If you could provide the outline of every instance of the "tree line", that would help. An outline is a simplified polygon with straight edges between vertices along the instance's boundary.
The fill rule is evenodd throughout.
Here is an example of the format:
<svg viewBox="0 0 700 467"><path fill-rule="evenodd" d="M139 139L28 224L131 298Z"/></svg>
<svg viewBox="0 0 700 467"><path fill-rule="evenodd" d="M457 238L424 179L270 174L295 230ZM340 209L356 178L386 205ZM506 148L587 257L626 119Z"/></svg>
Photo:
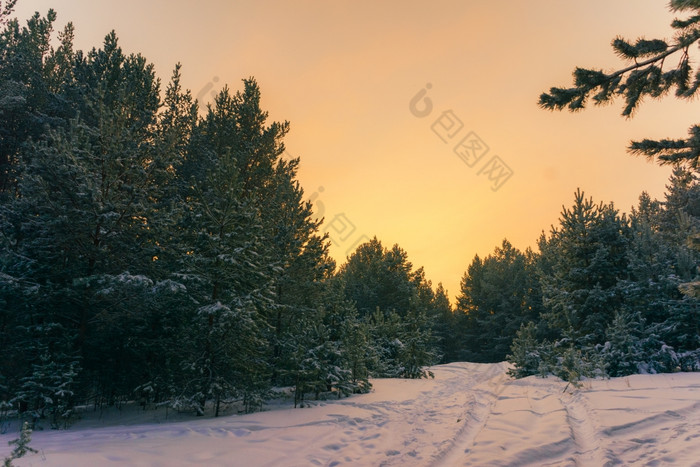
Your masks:
<svg viewBox="0 0 700 467"><path fill-rule="evenodd" d="M487 258L475 257L462 279L454 317L458 340L452 359L488 362L507 360L513 364L511 375L518 377L553 374L570 381L576 381L585 376L622 376L631 374L700 370L700 299L691 286L697 279L698 252L694 245L692 232L700 231L700 187L696 173L678 167L672 175L663 201L653 200L644 192L629 215L622 213L611 203L597 203L578 190L570 207L563 207L558 224L539 237L537 251L519 251L506 240Z"/></svg>
<svg viewBox="0 0 700 467"><path fill-rule="evenodd" d="M577 191L573 207L563 210L559 226L538 241L541 254L539 269L543 309L539 319L522 328L513 345L511 360L515 365L515 376L555 373L571 381L596 374L623 375L632 373L699 369L700 325L698 266L700 204L697 174L700 151L700 126L692 125L688 138L632 141L627 149L632 154L675 167L663 203L643 194L629 216L621 215L612 204L596 204ZM618 36L611 41L612 50L626 63L620 69L612 71L575 67L572 87L554 87L540 96L539 103L543 109L580 111L589 104L605 105L621 98L624 102L622 116L631 118L645 99L662 99L671 93L680 100L694 100L700 88L700 75L690 49L700 43L700 0L670 0L669 10L688 15L671 21L672 39L628 39Z"/></svg>
<svg viewBox="0 0 700 467"><path fill-rule="evenodd" d="M361 246L340 269L328 255L328 243L297 179L299 159L285 157L283 140L289 129L288 122L268 122L268 114L260 107L260 90L254 78L244 79L240 91L225 87L204 110L181 84L181 67L178 63L163 90L153 66L141 55L122 52L115 32L107 35L102 46L85 52L73 48L74 28L68 23L52 46L55 11L32 16L24 27L8 16L11 8L3 13L0 37L0 329L0 412L16 411L33 420L47 420L56 428L70 421L77 404L98 407L139 400L203 414L209 407L216 415L231 403L248 411L259 409L273 387L293 387L296 404L304 404L305 397L338 396L370 390L369 376L428 377L425 366L436 362L440 351L433 330L433 316L449 314L449 302L443 289L434 290L421 269L414 269L401 247L386 248L376 238Z"/></svg>
<svg viewBox="0 0 700 467"><path fill-rule="evenodd" d="M571 207L563 207L558 224L538 239L538 252L516 250L506 241L483 261L476 256L463 279L455 318L468 342L461 350L465 358L492 362L507 358L513 365L510 373L517 377L553 374L574 382L585 376L620 376L640 372L696 371L700 369L700 288L698 258L700 247L700 186L698 182L698 158L700 154L700 127L691 125L688 138L632 141L628 148L631 154L675 167L663 201L653 200L644 192L629 215L620 212L612 203L596 203L578 189ZM690 15L672 20L673 40L615 37L610 45L626 65L615 71L577 67L573 72L573 87L552 87L538 99L542 109L580 111L589 104L604 105L620 99L624 100L623 117L632 117L645 98L661 99L673 91L676 98L688 101L696 97L700 88L700 74L691 57L691 47L700 43L700 0L670 0L669 10Z"/></svg>

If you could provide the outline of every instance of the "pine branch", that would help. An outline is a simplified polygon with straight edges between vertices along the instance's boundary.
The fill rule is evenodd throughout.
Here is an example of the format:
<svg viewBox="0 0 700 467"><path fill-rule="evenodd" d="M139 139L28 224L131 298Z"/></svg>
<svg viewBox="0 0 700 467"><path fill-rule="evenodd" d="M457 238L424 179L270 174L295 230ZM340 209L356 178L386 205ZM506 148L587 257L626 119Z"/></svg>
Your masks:
<svg viewBox="0 0 700 467"><path fill-rule="evenodd" d="M688 139L665 139L657 141L646 139L639 141L633 141L628 148L629 152L635 155L644 156L651 160L656 159L662 165L670 164L675 165L686 163L691 169L696 170L700 168L699 162L700 154L700 126L695 125L688 130L690 135Z"/></svg>
<svg viewBox="0 0 700 467"><path fill-rule="evenodd" d="M17 0L8 0L4 1L0 0L0 26L2 26L9 21L10 16L14 10Z"/></svg>
<svg viewBox="0 0 700 467"><path fill-rule="evenodd" d="M628 102L622 114L629 117L641 101L641 97L646 93L659 98L675 83L678 87L677 97L691 97L700 85L697 78L692 88L688 86L690 67L688 60L688 47L700 39L700 30L695 30L690 33L679 36L675 45L669 48L664 41L639 39L635 46L619 38L615 39L612 44L619 55L624 58L634 60L634 64L608 74L601 71L578 68L574 70L574 88L550 88L549 93L540 94L539 105L546 110L561 110L566 107L571 111L576 111L584 108L589 95L597 89L601 90L593 97L596 106L611 100L615 94L625 94ZM664 60L679 51L684 51L678 69L667 73L661 73ZM637 57L644 56L660 51L666 47L666 50L643 61L636 61ZM630 73L624 84L620 84L623 76ZM662 66L655 66L659 62Z"/></svg>
<svg viewBox="0 0 700 467"><path fill-rule="evenodd" d="M638 39L634 44L620 37L615 38L611 44L616 54L625 60L632 61L630 65L610 73L605 73L601 70L577 68L573 72L574 86L570 88L551 87L548 93L540 94L538 105L548 110L562 110L566 108L572 112L584 109L588 99L592 98L594 106L612 102L617 95L623 96L625 103L621 115L631 117L646 95L656 99L666 96L671 88L675 86L675 97L682 99L692 99L700 89L700 70L693 71L690 61L689 48L700 40L700 0L671 0L670 9L674 11L694 10L695 15L683 20L675 19L670 26L680 31L672 48L663 40ZM629 150L632 154L645 156L662 164L685 165L694 170L698 170L698 160L700 156L700 126L691 126L689 138L676 140L668 139L657 141L647 139L630 143ZM668 71L663 70L666 58L678 52L682 53L676 68Z"/></svg>
<svg viewBox="0 0 700 467"><path fill-rule="evenodd" d="M672 11L682 11L690 9L694 9L695 10L700 9L700 0L670 0L669 6Z"/></svg>

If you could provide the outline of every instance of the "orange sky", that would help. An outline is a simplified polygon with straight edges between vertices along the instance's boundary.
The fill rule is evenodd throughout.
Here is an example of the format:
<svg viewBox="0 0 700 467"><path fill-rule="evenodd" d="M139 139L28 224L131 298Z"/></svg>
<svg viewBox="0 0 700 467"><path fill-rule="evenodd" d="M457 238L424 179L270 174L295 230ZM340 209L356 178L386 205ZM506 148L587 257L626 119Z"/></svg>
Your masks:
<svg viewBox="0 0 700 467"><path fill-rule="evenodd" d="M542 230L557 222L563 204L570 205L578 186L597 201L611 201L627 212L643 190L661 198L670 171L625 153L629 139L683 137L694 120L692 104L673 100L646 103L632 121L620 117L620 104L575 114L542 112L536 105L539 94L554 85L570 85L574 66L613 68L621 65L608 44L617 35L628 37L670 37L672 15L659 0L517 1L285 1L277 0L247 1L122 0L118 2L87 0L19 0L15 14L23 21L36 10L44 14L51 7L57 11L59 28L69 20L76 26L76 47L84 50L101 45L104 36L114 28L125 52L140 52L155 65L159 76L166 82L176 62L183 63L183 84L205 100L225 83L238 90L242 78L254 76L262 87L263 105L272 120L289 120L288 153L302 158L300 181L333 235L332 254L340 264L356 242L376 235L387 247L398 242L415 266L424 266L429 280L443 283L453 298L459 291L459 281L475 254L486 255L506 237L519 249L534 245ZM472 131L490 148L486 155L470 168L452 149ZM430 82L431 113L420 119L409 110L409 101ZM495 155L512 170L512 176L495 191L488 175ZM445 143L436 132L446 110L462 122L461 130Z"/></svg>

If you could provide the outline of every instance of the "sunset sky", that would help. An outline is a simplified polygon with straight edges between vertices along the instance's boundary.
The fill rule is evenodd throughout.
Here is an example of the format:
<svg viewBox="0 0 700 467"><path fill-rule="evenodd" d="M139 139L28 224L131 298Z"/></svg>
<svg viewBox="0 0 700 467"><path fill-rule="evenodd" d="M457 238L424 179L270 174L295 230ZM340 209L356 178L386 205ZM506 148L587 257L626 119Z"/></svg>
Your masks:
<svg viewBox="0 0 700 467"><path fill-rule="evenodd" d="M340 265L358 242L376 235L387 248L398 242L415 266L424 266L429 280L443 283L453 298L459 291L459 281L475 254L486 256L506 237L518 248L534 247L542 230L556 224L563 204L569 206L578 186L597 201L610 201L627 213L644 189L654 197L662 197L670 170L625 153L631 139L684 137L697 114L696 104L669 99L646 103L631 121L620 117L621 103L576 114L548 112L537 108L538 95L552 86L569 86L574 66L614 69L623 64L611 51L610 42L617 34L629 38L670 38L672 17L664 0L630 0L432 1L295 1L73 0L19 0L15 13L23 23L35 11L57 10L59 30L69 20L76 26L76 49L100 47L105 35L114 28L126 53L142 52L166 83L177 61L183 64L183 84L205 102L227 82L232 89L241 89L241 79L254 76L261 87L263 103L272 120L288 120L292 127L285 144L290 155L301 157L300 181L333 238L331 253ZM418 98L418 111L410 112L410 101L427 86L431 113L422 97ZM489 148L487 154L475 161L474 134ZM467 163L453 151L464 138L468 149ZM505 173L504 164L513 172L509 179L495 177Z"/></svg>

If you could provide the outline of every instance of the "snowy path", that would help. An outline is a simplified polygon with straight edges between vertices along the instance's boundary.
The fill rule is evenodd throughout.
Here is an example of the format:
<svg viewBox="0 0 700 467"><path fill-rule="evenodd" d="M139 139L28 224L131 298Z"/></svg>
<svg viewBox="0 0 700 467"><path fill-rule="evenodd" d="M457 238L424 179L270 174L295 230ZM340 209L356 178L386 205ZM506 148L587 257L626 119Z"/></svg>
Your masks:
<svg viewBox="0 0 700 467"><path fill-rule="evenodd" d="M680 374L632 377L589 382L579 391L555 379L530 378L514 381L505 376L506 364L455 363L434 368L435 380L374 380L374 392L338 401L329 401L307 409L277 410L249 415L171 423L35 432L32 445L42 451L16 463L22 466L174 466L197 465L245 466L545 466L663 465L700 466L700 374ZM7 443L15 434L0 435L0 460L9 452Z"/></svg>

